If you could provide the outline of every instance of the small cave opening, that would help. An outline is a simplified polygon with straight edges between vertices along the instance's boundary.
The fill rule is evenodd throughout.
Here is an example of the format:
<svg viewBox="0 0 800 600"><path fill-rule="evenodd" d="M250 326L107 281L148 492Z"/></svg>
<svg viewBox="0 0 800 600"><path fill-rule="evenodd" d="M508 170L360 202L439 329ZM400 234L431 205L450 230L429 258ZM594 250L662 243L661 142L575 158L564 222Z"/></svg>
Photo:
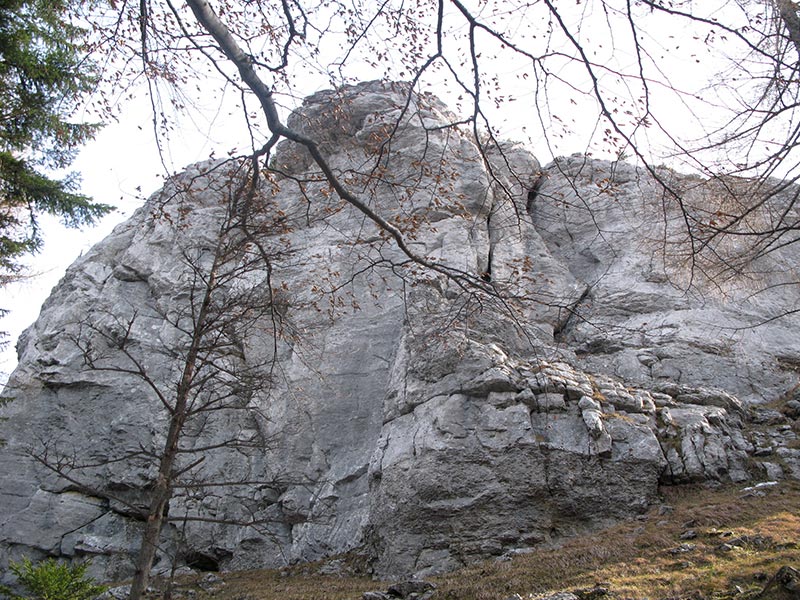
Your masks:
<svg viewBox="0 0 800 600"><path fill-rule="evenodd" d="M207 553L196 551L191 551L185 555L185 563L190 568L205 572L219 572L220 568L219 559Z"/></svg>

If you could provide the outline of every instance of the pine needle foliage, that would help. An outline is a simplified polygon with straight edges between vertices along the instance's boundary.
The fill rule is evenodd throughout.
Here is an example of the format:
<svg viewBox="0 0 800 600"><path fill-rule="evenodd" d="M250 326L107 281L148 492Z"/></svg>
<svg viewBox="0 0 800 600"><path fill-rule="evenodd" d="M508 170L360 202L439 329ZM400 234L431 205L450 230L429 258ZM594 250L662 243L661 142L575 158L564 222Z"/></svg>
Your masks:
<svg viewBox="0 0 800 600"><path fill-rule="evenodd" d="M11 562L10 567L11 572L17 577L17 582L25 593L21 595L15 594L6 588L0 588L0 594L6 595L13 600L92 600L104 592L107 588L101 585L96 584L94 580L85 574L89 565L87 562L70 564L59 562L52 558L35 564L25 557L21 562Z"/></svg>
<svg viewBox="0 0 800 600"><path fill-rule="evenodd" d="M99 126L91 123L76 123L70 119L83 99L92 90L96 80L96 68L84 56L81 45L84 31L70 22L72 6L68 0L0 0L0 286L19 271L19 258L40 248L42 239L37 217L43 214L58 215L67 226L75 227L92 224L113 207L95 202L79 192L78 178L73 173L57 179L49 173L67 168L72 162L80 146L95 136Z"/></svg>

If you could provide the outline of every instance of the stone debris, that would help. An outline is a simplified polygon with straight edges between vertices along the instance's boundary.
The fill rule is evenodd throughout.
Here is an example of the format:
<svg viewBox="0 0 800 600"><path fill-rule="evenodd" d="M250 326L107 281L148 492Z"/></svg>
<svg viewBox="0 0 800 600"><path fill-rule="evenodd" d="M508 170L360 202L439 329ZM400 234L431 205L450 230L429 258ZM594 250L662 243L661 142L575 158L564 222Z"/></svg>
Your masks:
<svg viewBox="0 0 800 600"><path fill-rule="evenodd" d="M129 585L125 585L121 586L118 586L107 589L105 592L98 597L98 600L127 600L130 594L131 586Z"/></svg>
<svg viewBox="0 0 800 600"><path fill-rule="evenodd" d="M755 490L759 490L774 487L779 485L779 481L763 481L765 482L760 482L754 485L743 488L742 492L747 492Z"/></svg>
<svg viewBox="0 0 800 600"><path fill-rule="evenodd" d="M674 556L688 553L692 552L696 550L696 544L691 544L685 543L678 546L667 551L670 554Z"/></svg>
<svg viewBox="0 0 800 600"><path fill-rule="evenodd" d="M788 565L783 565L767 583L761 593L761 596L764 596L768 590L776 588L782 589L791 594L795 598L800 598L800 572L795 568Z"/></svg>
<svg viewBox="0 0 800 600"><path fill-rule="evenodd" d="M581 600L595 600L609 594L609 584L605 583L599 583L592 587L575 590L572 592Z"/></svg>
<svg viewBox="0 0 800 600"><path fill-rule="evenodd" d="M571 592L563 591L555 593L543 595L534 596L532 595L528 597L534 600L580 600L579 596Z"/></svg>
<svg viewBox="0 0 800 600"><path fill-rule="evenodd" d="M427 600L435 594L436 586L429 582L417 580L409 580L394 584L388 587L386 591L371 591L365 592L362 596L362 600Z"/></svg>

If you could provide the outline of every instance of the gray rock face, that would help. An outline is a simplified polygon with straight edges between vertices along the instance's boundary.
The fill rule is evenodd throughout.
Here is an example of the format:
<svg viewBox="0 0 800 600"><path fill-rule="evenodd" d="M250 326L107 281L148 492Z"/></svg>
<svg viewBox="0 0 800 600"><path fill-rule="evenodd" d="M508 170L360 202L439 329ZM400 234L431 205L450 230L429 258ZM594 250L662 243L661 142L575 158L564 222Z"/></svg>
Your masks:
<svg viewBox="0 0 800 600"><path fill-rule="evenodd" d="M800 257L790 244L751 261L743 238L714 240L694 254L685 231L684 212L691 218L708 220L718 210L725 213L730 199L713 185L693 176L679 175L666 169L655 172L662 182L685 199L682 210L654 177L633 165L590 160L576 155L550 164L530 216L555 260L567 265L572 275L588 287L573 313L560 324L555 337L577 353L578 365L676 395L678 385L717 387L745 402L769 402L787 394L794 386L799 347L795 335L797 316L783 317L797 296L795 273ZM767 228L772 206L753 216L752 228ZM746 195L754 192L735 180L728 185ZM794 193L794 187L772 200L778 205Z"/></svg>
<svg viewBox="0 0 800 600"><path fill-rule="evenodd" d="M720 407L674 403L657 409L656 402L665 400L640 389L627 389L604 375L590 377L564 363L514 361L495 347L482 351L496 359L484 372L462 378L462 388L438 392L411 412L391 419L384 426L371 462L372 502L369 537L379 564L391 572L426 572L455 567L488 555L500 555L590 529L645 511L656 498L659 483L747 480L747 456L752 447L742 434L740 418ZM437 359L418 348L417 358L425 363ZM413 366L404 372L413 376Z"/></svg>
<svg viewBox="0 0 800 600"><path fill-rule="evenodd" d="M356 550L366 555L377 573L424 574L449 569L479 558L515 552L640 513L654 501L661 484L771 476L800 477L791 412L752 435L747 428L750 403L793 398L800 356L796 316L749 327L795 306L796 292L771 271L754 296L752 278L726 279L722 295L708 280L685 285L662 241L675 233L652 178L631 166L571 157L544 168L521 147L510 143L483 152L468 136L439 127L452 119L438 100L371 83L310 97L289 124L316 137L332 166L381 214L405 228L413 251L492 285L479 294L450 279L414 268L382 234L320 184L307 153L285 142L272 163L279 172L258 190L264 218L281 224L258 240L272 258L269 267L236 279L230 289L269 294L272 310L246 323L224 364L248 365L259 383L235 398L237 409L187 423L186 456L204 458L190 470L196 483L227 482L220 488L187 484L173 497L156 569L167 570L173 561L211 569L274 566ZM200 266L213 246L232 189L229 164L194 165L168 184L128 221L71 267L18 345L20 362L5 393L15 399L2 409L0 471L0 571L11 558L47 556L92 557L97 576L119 579L129 576L142 527L141 513L156 473L152 457L163 447L168 416L153 389L174 391L181 364L178 346L190 301L187 256ZM87 329L127 340L148 379L87 363ZM799 265L788 248L779 256L787 271ZM389 125L400 122L390 145L380 146ZM653 218L665 218L670 226L659 235ZM373 169L376 152L383 150L379 171ZM105 365L129 365L118 355ZM696 181L670 173L679 184Z"/></svg>

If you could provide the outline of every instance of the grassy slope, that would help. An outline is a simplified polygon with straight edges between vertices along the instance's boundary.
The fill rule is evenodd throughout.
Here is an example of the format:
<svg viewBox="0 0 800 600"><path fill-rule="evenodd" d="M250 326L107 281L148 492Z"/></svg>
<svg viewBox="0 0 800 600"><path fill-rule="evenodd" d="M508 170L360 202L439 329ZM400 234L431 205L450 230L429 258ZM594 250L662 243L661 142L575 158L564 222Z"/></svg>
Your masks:
<svg viewBox="0 0 800 600"><path fill-rule="evenodd" d="M626 522L592 535L573 539L558 549L540 550L505 561L488 561L432 580L439 586L433 600L503 600L516 593L525 598L530 594L590 587L602 582L617 598L688 598L695 599L754 598L781 565L790 565L800 569L800 483L782 483L754 494L742 492L742 486L710 490L699 487L677 487L663 490L665 502L638 519ZM359 577L328 577L317 574L317 566L305 566L287 570L243 572L224 574L225 583L209 595L216 600L358 600L365 590L385 589L386 584ZM772 587L764 598L789 598ZM691 529L697 538L681 540L681 536Z"/></svg>

